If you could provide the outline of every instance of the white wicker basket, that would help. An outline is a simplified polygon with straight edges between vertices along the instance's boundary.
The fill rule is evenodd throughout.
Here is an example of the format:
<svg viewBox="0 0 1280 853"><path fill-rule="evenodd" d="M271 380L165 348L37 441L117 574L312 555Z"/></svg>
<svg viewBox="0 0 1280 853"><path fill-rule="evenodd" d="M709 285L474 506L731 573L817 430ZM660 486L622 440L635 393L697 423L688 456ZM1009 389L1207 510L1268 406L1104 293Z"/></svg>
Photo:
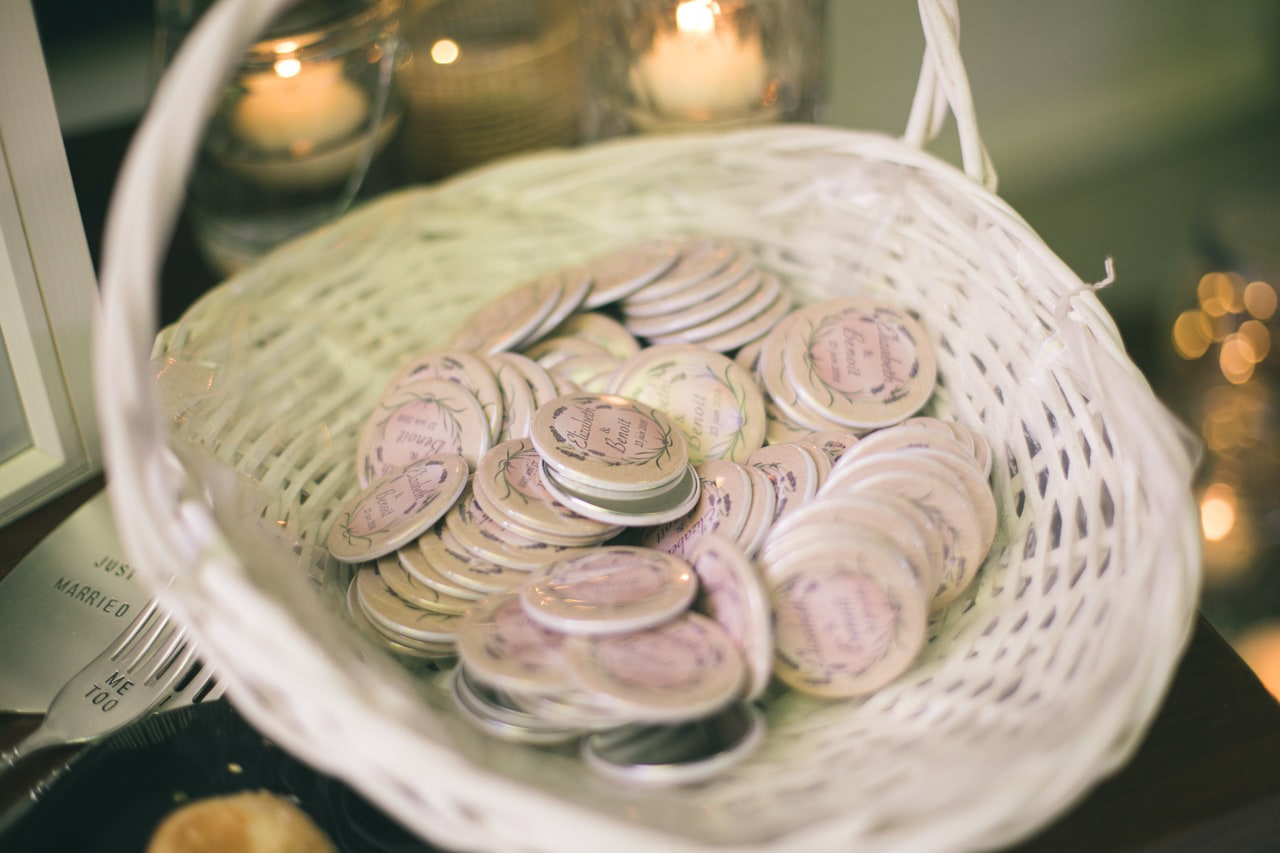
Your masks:
<svg viewBox="0 0 1280 853"><path fill-rule="evenodd" d="M208 294L154 344L157 265L217 78L282 2L225 0L208 15L169 71L130 152L109 219L95 367L111 497L131 556L226 674L236 706L262 731L308 762L341 776L425 838L449 847L524 851L738 849L962 849L1008 843L1042 826L1128 758L1155 712L1188 636L1198 592L1199 546L1190 488L1192 447L1122 350L1116 330L1094 295L999 197L977 128L957 45L954 3L920 0L928 50L905 138L788 125L715 136L634 139L510 161L430 189L410 189L377 201L286 247ZM932 408L981 430L997 452L993 485L1002 516L996 544L972 592L934 620L922 659L905 677L863 702L827 703L788 694L770 703L768 741L748 764L703 788L640 795L602 786L569 754L493 742L456 719L439 684L407 672L356 640L340 616L341 578L315 558L336 504L355 491L355 430L395 364L443 340L476 306L538 273L648 235L693 232L733 235L749 242L804 300L860 291L881 295L917 310L939 354L940 387ZM922 152L950 107L961 132L964 172ZM276 538L263 533L258 518L281 521Z"/></svg>

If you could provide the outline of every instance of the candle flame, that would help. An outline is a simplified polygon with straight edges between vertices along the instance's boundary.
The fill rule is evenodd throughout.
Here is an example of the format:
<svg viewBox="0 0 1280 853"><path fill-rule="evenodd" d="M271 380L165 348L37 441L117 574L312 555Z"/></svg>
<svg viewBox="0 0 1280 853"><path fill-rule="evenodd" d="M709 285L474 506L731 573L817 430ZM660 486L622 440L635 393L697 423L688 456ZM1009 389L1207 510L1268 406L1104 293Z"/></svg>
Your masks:
<svg viewBox="0 0 1280 853"><path fill-rule="evenodd" d="M276 61L273 66L275 73L280 77L286 79L294 77L299 74L301 67L301 62L296 58L283 58Z"/></svg>
<svg viewBox="0 0 1280 853"><path fill-rule="evenodd" d="M445 38L437 41L431 46L430 53L432 60L438 64L445 65L451 64L459 58L460 52L459 46L455 41Z"/></svg>
<svg viewBox="0 0 1280 853"><path fill-rule="evenodd" d="M678 30L685 33L709 34L715 31L716 17L720 12L719 4L711 0L686 0L678 5L676 11L676 21Z"/></svg>

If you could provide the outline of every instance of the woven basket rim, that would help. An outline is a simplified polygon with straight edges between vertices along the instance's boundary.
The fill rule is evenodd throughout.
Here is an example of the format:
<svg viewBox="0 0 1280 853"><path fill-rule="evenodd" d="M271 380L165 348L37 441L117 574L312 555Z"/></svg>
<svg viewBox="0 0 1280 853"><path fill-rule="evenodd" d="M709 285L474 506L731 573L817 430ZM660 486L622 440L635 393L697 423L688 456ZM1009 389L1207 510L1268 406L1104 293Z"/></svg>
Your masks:
<svg viewBox="0 0 1280 853"><path fill-rule="evenodd" d="M152 153L178 162L199 129L191 121L171 140L148 128L133 151L112 210L96 363L110 497L120 518L142 518L121 528L121 539L145 576L170 585L159 595L210 650L214 664L226 663L232 696L245 716L268 735L324 770L340 775L425 837L457 847L580 849L708 849L704 842L615 817L511 777L426 739L419 727L442 724L429 719L408 726L398 714L417 701L416 693L394 677L383 684L379 667L345 669L350 652L333 637L310 634L298 619L319 602L286 604L288 588L250 574L192 481L165 458L167 427L152 384L147 345L160 355L183 343L192 316L218 310L220 300L246 295L299 254L332 238L335 232L412 198L499 201L503 194L553 170L583 182L606 180L612 171L672 165L699 151L731 152L739 145L786 160L822 154L912 171L967 200L975 213L1024 240L1029 262L1040 263L1060 294L1053 315L1088 357L1079 364L1050 347L1034 354L1048 366L1067 364L1086 375L1100 368L1117 371L1136 406L1152 418L1150 446L1138 445L1140 453L1168 461L1179 484L1190 481L1183 435L1159 408L1096 296L1043 244L1017 212L987 189L995 179L982 166L984 152L970 148L962 171L919 149L917 138L907 141L869 132L805 126L779 126L713 135L618 140L581 149L517 157L428 188L411 188L371 202L334 225L306 235L198 300L178 323L155 336L155 245L168 233L137 235L134 223L161 223L181 198L168 173L150 174ZM741 843L735 849L843 849L854 838L880 849L947 848L1008 843L1042 825L1131 755L1154 715L1193 625L1199 549L1190 491L1146 496L1165 501L1183 535L1161 543L1165 585L1150 604L1166 618L1149 626L1139 672L1068 737L1048 745L1043 759L1027 755L1037 783L1014 786L926 824L895 825L869 812L842 813L788 834ZM413 791L398 774L407 762L449 774L448 784ZM324 724L337 735L362 733L358 752L318 749L314 726ZM331 707L299 707L281 675L305 681L313 694L336 698ZM228 45L255 28L267 9L242 20L230 12L220 21ZM922 18L946 12L943 0L922 0ZM1097 403L1109 412L1116 404L1100 387ZM245 654L255 641L275 655ZM534 192L527 205L547 201Z"/></svg>
<svg viewBox="0 0 1280 853"><path fill-rule="evenodd" d="M693 155L693 151L738 146L753 150L778 150L786 153L821 150L825 146L848 157L859 157L858 148L866 146L904 168L939 177L974 197L983 209L1034 236L1015 210L952 166L895 139L878 134L808 126L779 126L733 133L662 139L622 140L588 149L544 153L515 158L431 187L412 187L375 201L352 214L353 218L373 215L380 206L401 206L409 199L424 199L444 208L490 192L499 194L524 170L567 167L589 174L637 160L659 162ZM1072 782L1061 789L1041 789L1037 803L1021 805L1024 812L1038 817L1003 828L1009 839L1026 832L1079 797L1088 787L1126 760L1137 745L1166 687L1172 668L1190 635L1191 611L1171 629L1168 643L1154 651L1159 659L1146 674L1130 720L1104 738L1106 747L1073 773L1061 774ZM551 810L570 816L577 826L597 825L597 839L617 830L607 821L572 804L547 799L489 769L450 762L460 787L473 786L514 798L508 805L512 814L531 810L528 819ZM188 314L199 313L234 290L251 287L256 277L271 277L273 264L288 262L300 244L328 239L324 228L256 268L231 279L193 305ZM269 710L250 705L244 709L247 716L273 737L313 759L319 758L305 737L298 740L285 721L274 718ZM832 825L817 825L810 830L760 844L761 849L798 849L819 841L827 832L848 830L833 819ZM702 849L696 841L640 831L625 843L637 849ZM199 587L210 579L195 576L172 604L197 623L201 622L193 604L209 591ZM1106 316L1092 290L1083 288L1067 298L1089 315ZM182 320L156 338L161 354L182 330ZM366 725L383 725L376 706L366 707ZM1114 327L1104 323L1102 343L1119 348L1119 338L1108 338ZM449 755L431 750L431 761L447 761ZM352 768L337 766L325 768L349 776ZM277 617L291 623L293 616L284 612ZM1055 798L1054 808L1046 809L1046 798ZM514 801L528 794L535 795L526 803ZM254 605L273 609L269 600ZM360 690L359 681L350 683L351 690ZM979 834L970 840L992 840ZM205 546L222 549L225 542ZM413 816L400 815L411 824ZM1134 381L1142 381L1134 368ZM1063 275L1071 274L1062 264Z"/></svg>

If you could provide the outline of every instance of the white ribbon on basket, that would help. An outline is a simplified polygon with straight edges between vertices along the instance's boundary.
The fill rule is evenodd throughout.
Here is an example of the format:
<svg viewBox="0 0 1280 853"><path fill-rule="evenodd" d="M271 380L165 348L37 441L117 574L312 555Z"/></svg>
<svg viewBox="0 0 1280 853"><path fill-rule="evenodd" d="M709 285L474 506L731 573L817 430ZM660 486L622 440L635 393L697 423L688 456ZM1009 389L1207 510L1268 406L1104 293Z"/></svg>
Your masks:
<svg viewBox="0 0 1280 853"><path fill-rule="evenodd" d="M134 558L153 585L160 585L190 558L190 543L196 531L181 519L190 517L191 507L179 515L183 483L173 475L161 450L170 440L157 389L148 367L158 324L158 271L185 196L185 188L207 121L208 110L250 43L291 0L224 0L212 7L185 41L161 81L128 151L115 187L105 226L100 310L95 323L94 366L97 401L106 471L131 472L108 477L108 492L120 519L143 507L164 508L166 517L149 524L121 525L120 535L126 551Z"/></svg>

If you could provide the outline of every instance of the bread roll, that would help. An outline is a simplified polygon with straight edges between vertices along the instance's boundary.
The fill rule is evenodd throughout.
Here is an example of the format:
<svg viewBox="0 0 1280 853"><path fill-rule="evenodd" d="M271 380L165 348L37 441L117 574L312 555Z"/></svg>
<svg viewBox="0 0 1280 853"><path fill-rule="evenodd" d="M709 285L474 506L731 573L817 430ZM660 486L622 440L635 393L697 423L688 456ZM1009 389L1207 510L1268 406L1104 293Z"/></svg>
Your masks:
<svg viewBox="0 0 1280 853"><path fill-rule="evenodd" d="M180 807L166 817L154 831L146 853L337 853L334 845L308 816L287 799L267 791L247 791L236 794L200 799Z"/></svg>

